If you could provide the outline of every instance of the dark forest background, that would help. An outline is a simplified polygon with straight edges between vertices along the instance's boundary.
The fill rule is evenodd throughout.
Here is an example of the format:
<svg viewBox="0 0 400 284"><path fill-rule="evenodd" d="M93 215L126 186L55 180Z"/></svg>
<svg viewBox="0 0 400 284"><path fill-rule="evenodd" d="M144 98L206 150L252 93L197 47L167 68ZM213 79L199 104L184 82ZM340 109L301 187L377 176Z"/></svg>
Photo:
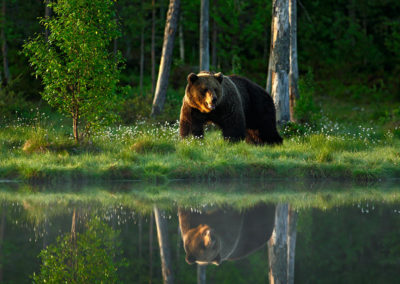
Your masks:
<svg viewBox="0 0 400 284"><path fill-rule="evenodd" d="M396 0L349 0L333 1L303 0L298 2L298 51L300 78L312 78L315 89L315 96L348 100L356 104L361 101L373 104L380 102L398 102L400 98L400 2ZM271 12L271 0L212 0L210 4L210 58L211 70L220 71L227 74L236 73L251 78L259 84L265 86L267 73L270 38ZM28 62L28 58L21 54L22 45L37 33L45 33L37 17L45 17L45 5L43 1L6 0L2 2L2 14L1 37L2 51L0 109L3 117L14 116L16 111L29 115L30 109L38 103L43 107L46 103L40 101L41 81L30 75L33 71ZM121 35L110 48L111 53L115 47L122 52L127 67L122 72L121 84L131 86L120 114L124 123L130 123L141 117L149 117L152 99L151 56L152 1L118 0L115 6L121 31ZM173 63L169 83L164 118L172 120L178 118L179 110L188 72L199 72L199 37L200 1L181 0L180 32L176 34ZM155 0L155 34L156 76L161 53L166 14L169 0ZM141 55L144 59L143 84L140 88L140 65ZM144 53L141 53L141 37L143 33ZM184 57L181 52L180 45L183 41Z"/></svg>

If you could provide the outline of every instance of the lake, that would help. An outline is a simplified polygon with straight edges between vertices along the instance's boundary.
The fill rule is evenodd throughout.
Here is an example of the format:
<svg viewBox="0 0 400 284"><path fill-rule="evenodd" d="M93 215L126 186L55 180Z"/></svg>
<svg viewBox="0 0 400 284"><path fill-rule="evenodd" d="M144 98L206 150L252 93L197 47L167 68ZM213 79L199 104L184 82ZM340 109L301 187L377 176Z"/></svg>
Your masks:
<svg viewBox="0 0 400 284"><path fill-rule="evenodd" d="M92 283L102 281L106 283L163 283L163 276L175 283L268 283L269 279L291 281L295 283L396 283L400 276L400 181L357 184L339 181L235 180L234 181L195 183L179 181L159 185L125 181L96 184L80 183L44 185L7 182L0 182L0 283L60 282L65 278L70 283Z"/></svg>

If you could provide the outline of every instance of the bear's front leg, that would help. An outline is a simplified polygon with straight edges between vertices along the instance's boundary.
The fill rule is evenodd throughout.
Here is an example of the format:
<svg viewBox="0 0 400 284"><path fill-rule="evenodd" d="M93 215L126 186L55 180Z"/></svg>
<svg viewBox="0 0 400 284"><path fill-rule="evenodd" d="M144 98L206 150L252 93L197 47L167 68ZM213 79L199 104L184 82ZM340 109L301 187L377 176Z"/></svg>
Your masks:
<svg viewBox="0 0 400 284"><path fill-rule="evenodd" d="M246 131L244 117L242 120L241 116L236 116L224 121L224 122L221 126L223 135L225 139L230 141L233 142L237 142L245 139L246 135Z"/></svg>
<svg viewBox="0 0 400 284"><path fill-rule="evenodd" d="M180 134L181 138L184 138L192 134L196 137L200 137L204 136L204 122L195 117L193 117L192 112L192 108L191 108L184 103L181 109L180 122Z"/></svg>
<svg viewBox="0 0 400 284"><path fill-rule="evenodd" d="M203 123L199 122L198 123L195 119L193 122L193 120L189 122L184 120L181 120L180 123L180 134L181 138L184 138L190 135L192 135L196 137L203 137L204 135L204 130Z"/></svg>

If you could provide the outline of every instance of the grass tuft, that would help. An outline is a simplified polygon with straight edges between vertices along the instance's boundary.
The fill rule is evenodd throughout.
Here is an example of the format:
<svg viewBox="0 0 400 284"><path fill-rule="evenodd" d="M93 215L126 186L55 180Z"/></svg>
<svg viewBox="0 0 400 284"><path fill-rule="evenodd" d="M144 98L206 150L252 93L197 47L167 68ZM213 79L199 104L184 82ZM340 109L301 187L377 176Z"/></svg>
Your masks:
<svg viewBox="0 0 400 284"><path fill-rule="evenodd" d="M131 149L136 152L142 154L148 153L152 153L165 154L175 152L175 146L169 141L162 141L154 140L154 138L148 137L143 137L145 138L140 139L132 145Z"/></svg>

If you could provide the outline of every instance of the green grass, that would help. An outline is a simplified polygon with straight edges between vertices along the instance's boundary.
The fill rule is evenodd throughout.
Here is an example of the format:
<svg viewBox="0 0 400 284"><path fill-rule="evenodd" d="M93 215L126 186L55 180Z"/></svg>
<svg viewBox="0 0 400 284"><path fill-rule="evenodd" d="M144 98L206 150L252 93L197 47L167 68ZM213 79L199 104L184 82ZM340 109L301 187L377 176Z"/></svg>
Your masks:
<svg viewBox="0 0 400 284"><path fill-rule="evenodd" d="M13 125L0 128L0 178L5 179L37 180L46 181L56 180L99 179L108 180L113 179L160 180L185 179L204 180L228 178L341 178L353 180L370 180L400 177L400 139L390 131L384 132L361 126L345 127L335 123L324 122L321 128L303 126L301 133L289 135L281 146L254 146L242 142L234 144L226 142L218 131L207 131L204 139L190 139L181 141L178 136L178 127L160 124L139 123L133 126L116 127L104 130L82 145L76 145L67 132L49 125L45 127L35 127L24 125ZM283 133L293 133L292 129L284 129Z"/></svg>
<svg viewBox="0 0 400 284"><path fill-rule="evenodd" d="M199 181L206 181L230 178L261 178L265 179L278 178L300 179L304 178L362 180L372 180L400 178L400 115L395 110L400 109L396 104L386 104L379 105L361 101L357 106L359 116L355 115L354 107L334 98L319 97L318 102L320 110L319 120L311 125L307 124L291 124L280 130L285 139L282 146L255 146L244 143L229 143L221 137L221 132L214 127L207 127L205 139L195 139L179 140L178 124L156 123L138 121L132 126L117 126L105 129L93 136L90 140L78 145L72 140L70 122L53 114L49 117L37 109L31 110L37 114L28 119L17 119L11 123L5 123L0 126L0 179L15 179L33 181L114 180L126 179L164 182L176 179L189 179ZM373 119L377 112L385 113L384 118Z"/></svg>

